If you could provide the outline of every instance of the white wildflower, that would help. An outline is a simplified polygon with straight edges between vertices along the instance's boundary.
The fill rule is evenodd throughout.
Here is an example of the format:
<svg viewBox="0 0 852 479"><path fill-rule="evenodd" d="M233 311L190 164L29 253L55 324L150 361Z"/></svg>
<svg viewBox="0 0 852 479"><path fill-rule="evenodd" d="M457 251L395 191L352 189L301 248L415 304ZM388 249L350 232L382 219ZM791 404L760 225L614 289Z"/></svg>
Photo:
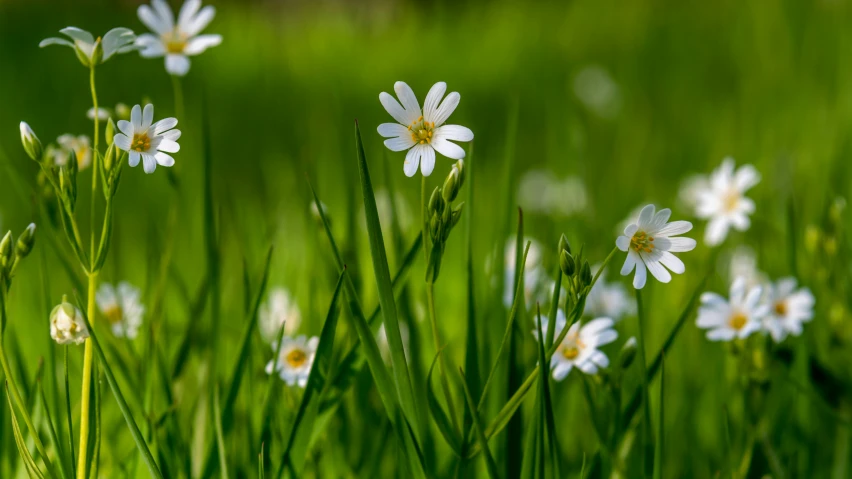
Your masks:
<svg viewBox="0 0 852 479"><path fill-rule="evenodd" d="M113 140L116 147L129 153L129 165L134 168L142 160L144 171L149 174L156 170L157 165L168 167L174 166L174 158L166 153L176 153L181 148L177 142L181 134L180 130L174 129L178 122L176 118L167 118L153 124L154 106L148 103L142 112L141 105L136 105L131 109L131 121L119 120L117 126L121 133L117 133Z"/></svg>
<svg viewBox="0 0 852 479"><path fill-rule="evenodd" d="M737 278L730 287L729 299L727 300L718 294L710 292L703 293L696 323L699 328L707 329L707 338L712 341L729 341L735 339L744 339L761 328L761 320L768 312L768 306L760 303L762 288L758 286L747 290L745 278Z"/></svg>
<svg viewBox="0 0 852 479"><path fill-rule="evenodd" d="M117 286L107 283L102 284L96 294L96 300L100 311L110 324L113 334L117 337L125 337L129 339L135 339L143 320L145 308L141 301L141 294L139 290L127 282L120 282Z"/></svg>
<svg viewBox="0 0 852 479"><path fill-rule="evenodd" d="M141 5L137 11L139 19L155 34L148 33L140 35L136 40L141 56L148 58L165 57L165 68L170 75L185 76L191 67L189 57L201 54L208 48L219 45L222 40L221 34L199 34L211 22L215 15L215 8L208 5L201 9L201 0L188 0L183 4L176 22L170 6L163 0L152 0L151 6Z"/></svg>
<svg viewBox="0 0 852 479"><path fill-rule="evenodd" d="M319 341L318 337L308 338L302 335L295 338L289 337L284 337L282 343L279 356L277 361L269 361L265 369L267 374L278 373L281 379L291 386L297 385L303 388L307 385L309 374L315 358L316 351Z"/></svg>

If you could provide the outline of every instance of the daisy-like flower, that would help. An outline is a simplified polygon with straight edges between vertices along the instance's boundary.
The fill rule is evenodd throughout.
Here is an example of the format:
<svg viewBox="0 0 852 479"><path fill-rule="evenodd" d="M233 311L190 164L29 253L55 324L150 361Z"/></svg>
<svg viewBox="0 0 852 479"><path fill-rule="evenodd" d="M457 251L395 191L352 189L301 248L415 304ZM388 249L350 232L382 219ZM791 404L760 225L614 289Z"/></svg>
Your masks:
<svg viewBox="0 0 852 479"><path fill-rule="evenodd" d="M707 292L702 294L696 323L699 328L708 330L706 336L710 341L729 341L735 339L744 339L761 328L761 319L767 314L769 307L761 302L762 288L758 286L748 289L744 278L737 278L730 287L728 301L717 293Z"/></svg>
<svg viewBox="0 0 852 479"><path fill-rule="evenodd" d="M708 187L697 195L696 217L709 220L705 233L705 242L712 247L722 243L731 227L739 231L746 231L750 225L749 215L755 211L755 205L752 200L744 196L746 191L760 182L760 175L752 165L744 165L735 171L735 161L728 156L723 161L720 167L712 173Z"/></svg>
<svg viewBox="0 0 852 479"><path fill-rule="evenodd" d="M585 309L585 314L592 317L608 317L616 321L620 320L624 315L631 315L636 313L636 305L635 301L627 292L622 284L617 282L608 283L606 280L606 271L603 271L586 298ZM601 266L597 265L591 269L594 271L598 270Z"/></svg>
<svg viewBox="0 0 852 479"><path fill-rule="evenodd" d="M51 45L59 45L71 47L77 54L78 58L84 66L89 67L105 62L114 55L128 52L136 49L134 44L136 37L132 30L125 28L115 28L109 31L101 38L95 39L92 34L76 27L67 27L59 31L71 39L71 41L62 38L52 37L41 41L38 47L42 48Z"/></svg>
<svg viewBox="0 0 852 479"><path fill-rule="evenodd" d="M270 375L277 371L281 379L291 386L297 385L300 387L305 387L312 367L319 341L318 337L308 338L302 335L295 338L287 337L283 338L280 354L277 361L270 361L266 367L266 373Z"/></svg>
<svg viewBox="0 0 852 479"><path fill-rule="evenodd" d="M64 301L52 310L50 317L50 333L52 338L59 344L82 344L89 336L81 311L70 303Z"/></svg>
<svg viewBox="0 0 852 479"><path fill-rule="evenodd" d="M119 120L117 126L121 133L116 133L113 140L116 147L129 153L129 165L134 168L142 159L144 171L149 174L154 172L157 166L170 167L174 165L174 158L166 153L176 153L181 148L177 142L181 134L180 130L174 129L178 122L177 118L167 118L153 124L154 106L148 103L142 111L141 105L136 105L131 109L131 121Z"/></svg>
<svg viewBox="0 0 852 479"><path fill-rule="evenodd" d="M298 330L301 320L301 315L300 310L295 300L290 294L288 290L282 287L276 287L270 293L267 301L261 307L259 311L259 328L262 338L267 342L271 344L276 342L282 325L284 325L284 331L286 336L291 336Z"/></svg>
<svg viewBox="0 0 852 479"><path fill-rule="evenodd" d="M437 82L428 92L422 109L413 91L406 83L399 81L393 85L400 102L384 91L379 96L380 101L386 110L398 123L384 123L378 126L378 133L388 139L384 141L385 146L395 152L408 150L404 164L404 173L409 177L413 177L416 173L419 165L422 174L427 177L432 173L435 163L435 151L451 159L463 159L466 151L451 141L472 141L474 136L472 131L464 126L444 124L459 104L460 94L452 91L442 102L447 87L445 82Z"/></svg>
<svg viewBox="0 0 852 479"><path fill-rule="evenodd" d="M551 366L553 378L558 381L563 380L575 366L586 374L592 375L597 374L599 368L605 368L609 366L609 358L597 348L616 341L618 334L612 327L614 323L612 319L603 317L594 319L583 325L578 321L571 326L562 342L551 358ZM566 325L566 318L564 312L560 309L557 313L554 338L558 337ZM542 318L542 331L546 334L548 327L546 318ZM534 331L534 335L538 338L538 332Z"/></svg>
<svg viewBox="0 0 852 479"><path fill-rule="evenodd" d="M79 170L83 170L91 165L92 155L92 151L89 138L84 135L76 136L69 134L64 134L57 138L58 148L52 150L54 162L57 166L63 166L67 164L71 152L74 151L77 161Z"/></svg>
<svg viewBox="0 0 852 479"><path fill-rule="evenodd" d="M646 282L648 270L659 282L668 283L671 279L670 271L680 275L686 270L683 262L672 253L692 251L696 245L695 239L676 236L689 232L693 225L687 221L668 222L671 215L671 209L663 209L655 213L655 205L647 205L641 210L637 222L627 225L623 235L618 237L616 241L617 247L628 254L621 271L622 276L628 275L636 268L632 286L637 289L642 289Z"/></svg>
<svg viewBox="0 0 852 479"><path fill-rule="evenodd" d="M783 341L787 335L799 336L802 332L804 323L812 320L814 313L815 298L808 288L797 288L797 282L795 278L784 278L769 287L768 296L768 312L763 321L764 328L772 337L774 341L779 342Z"/></svg>
<svg viewBox="0 0 852 479"><path fill-rule="evenodd" d="M189 71L190 61L188 57L201 54L208 48L219 45L222 40L221 35L215 34L198 35L215 17L215 9L212 5L201 8L201 0L188 0L183 4L176 22L172 10L164 0L152 0L151 6L141 5L137 11L140 21L155 33L141 34L136 40L136 44L140 49L141 56L148 58L165 57L165 68L170 75L184 76Z"/></svg>
<svg viewBox="0 0 852 479"><path fill-rule="evenodd" d="M97 292L96 299L100 311L110 324L113 334L117 337L126 337L130 339L135 339L143 320L145 309L141 302L141 294L139 290L127 282L121 282L115 287L111 284L103 283Z"/></svg>

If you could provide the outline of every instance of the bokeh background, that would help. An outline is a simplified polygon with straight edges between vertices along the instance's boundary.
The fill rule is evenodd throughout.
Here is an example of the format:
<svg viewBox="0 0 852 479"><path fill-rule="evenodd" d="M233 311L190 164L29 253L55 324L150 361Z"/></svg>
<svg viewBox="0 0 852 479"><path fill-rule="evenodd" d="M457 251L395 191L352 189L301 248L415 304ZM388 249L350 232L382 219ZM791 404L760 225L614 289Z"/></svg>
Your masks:
<svg viewBox="0 0 852 479"><path fill-rule="evenodd" d="M480 332L485 352L495 349L505 325L501 282L492 278L489 258L500 258L520 206L524 208L526 235L541 242L548 271L555 271L556 242L562 232L599 262L612 249L619 225L643 203L673 208L675 218L693 219L678 195L684 178L713 170L726 155L757 167L764 179L748 194L758 203L751 230L734 234L716 252L701 244L704 224L696 220L697 251L682 255L688 271L665 286L648 286L648 352L655 352L701 279L710 272L709 290L727 290L726 256L738 244L755 250L760 267L772 277L796 275L815 291L819 313L803 338L787 343L804 390L774 382L765 406L773 452L756 448L753 473L769 472L772 453L792 477L821 477L848 472L849 431L822 407L851 411L847 386L821 396L807 359L815 358L834 375L848 376L849 303L845 296L848 270L843 239L836 257L809 250L804 242L808 225L836 233L850 218L834 204L849 193L852 150L852 5L842 0L716 1L500 1L359 1L214 2L218 14L206 31L223 35L224 43L195 58L183 84L185 106L176 172L181 192L176 194L162 168L149 177L139 169L125 171L118 199L114 246L103 280L135 282L149 295L166 241L175 245L163 340L171 352L188 324L207 317L187 317L180 286L194 290L205 272L201 144L202 99L206 99L213 159L212 172L223 265L225 344L232 353L243 325L243 263L257 271L269 244L275 245L271 283L291 289L303 310L303 332L318 334L336 277L325 241L310 210L306 173L327 207L368 310L376 302L355 160L354 121L359 120L376 188L395 192L400 229L383 222L390 251L411 243L418 233L420 184L402 174L403 153L387 152L374 128L390 119L377 99L399 79L408 82L421 100L434 82L444 81L463 98L451 121L474 130L472 232ZM37 169L21 149L17 122L26 119L45 143L64 133L91 134L87 72L67 48L38 49L38 42L70 24L100 34L117 25L145 32L135 14L138 1L4 1L0 5L0 227L17 232L39 217L33 199ZM723 412L729 410L734 452L744 443L747 409L737 384L737 364L724 346L706 341L691 319L667 356L666 477L712 477L728 463ZM31 362L21 366L32 376L38 357L51 355L46 308L74 288L49 242L40 240L33 265L22 270L11 303L10 339ZM175 114L172 84L161 62L129 53L97 69L100 104L153 102L157 118ZM437 290L439 320L449 352L462 364L465 334L464 237L451 238ZM555 388L564 461L575 469L598 448L577 374ZM429 367L431 336L423 319L422 263L411 272L411 317L425 347L417 361ZM251 353L257 382L270 352L259 347ZM439 157L429 187L442 181L452 162ZM618 324L622 339L607 351L614 355L621 340L635 333L635 318ZM42 295L38 261L48 263L50 298ZM535 364L533 342L527 335L530 367ZM88 187L80 187L80 204L88 204ZM353 428L366 439L378 432ZM177 230L168 229L169 215L175 215ZM608 276L617 278L618 255ZM119 421L110 434L125 435ZM133 444L116 438L115 449ZM391 269L400 261L392 252Z"/></svg>

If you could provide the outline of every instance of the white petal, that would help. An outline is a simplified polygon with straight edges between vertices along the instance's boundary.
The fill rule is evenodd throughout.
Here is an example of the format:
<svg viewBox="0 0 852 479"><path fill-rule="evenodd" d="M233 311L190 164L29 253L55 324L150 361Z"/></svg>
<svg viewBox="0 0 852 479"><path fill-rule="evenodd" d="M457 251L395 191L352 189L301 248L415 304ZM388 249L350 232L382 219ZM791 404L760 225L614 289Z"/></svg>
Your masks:
<svg viewBox="0 0 852 479"><path fill-rule="evenodd" d="M177 21L179 26L183 27L184 25L188 25L189 23L199 10L202 4L201 0L186 0L182 6L179 12Z"/></svg>
<svg viewBox="0 0 852 479"><path fill-rule="evenodd" d="M134 133L140 130L144 130L141 128L142 118L142 110L141 106L137 104L132 107L131 112L131 118L130 122L133 124Z"/></svg>
<svg viewBox="0 0 852 479"><path fill-rule="evenodd" d="M420 115L420 106L413 91L405 82L397 81L394 85L394 89L404 109L409 113L416 112L418 118Z"/></svg>
<svg viewBox="0 0 852 479"><path fill-rule="evenodd" d="M203 35L200 35L193 38L187 43L184 49L184 54L189 55L197 55L203 52L208 48L221 44L222 39L221 35L215 34L207 34Z"/></svg>
<svg viewBox="0 0 852 479"><path fill-rule="evenodd" d="M674 236L686 233L690 231L693 226L690 221L676 221L669 223L657 232L658 235L663 236Z"/></svg>
<svg viewBox="0 0 852 479"><path fill-rule="evenodd" d="M638 227L643 230L647 228L651 225L655 212L655 207L652 203L644 207L641 211L637 223Z"/></svg>
<svg viewBox="0 0 852 479"><path fill-rule="evenodd" d="M378 126L377 130L379 134L383 137L388 138L394 138L398 137L407 136L411 139L411 133L406 126L396 123L383 123Z"/></svg>
<svg viewBox="0 0 852 479"><path fill-rule="evenodd" d="M454 159L463 159L465 156L465 152L463 148L445 139L438 137L433 137L431 145L436 151L449 158Z"/></svg>
<svg viewBox="0 0 852 479"><path fill-rule="evenodd" d="M154 156L146 153L141 153L142 158L143 168L146 174L152 174L156 169L157 162Z"/></svg>
<svg viewBox="0 0 852 479"><path fill-rule="evenodd" d="M408 136L399 137L385 140L384 143L387 148L395 152L407 150L416 144L409 134Z"/></svg>
<svg viewBox="0 0 852 479"><path fill-rule="evenodd" d="M131 139L123 133L119 133L114 135L113 139L114 145L115 143L116 148L126 151L130 150L131 143Z"/></svg>
<svg viewBox="0 0 852 479"><path fill-rule="evenodd" d="M146 33L138 36L136 39L135 44L139 49L141 57L150 58L164 56L166 52L165 47L160 38L154 35Z"/></svg>
<svg viewBox="0 0 852 479"><path fill-rule="evenodd" d="M473 140L474 136L473 132L467 127L456 125L444 125L434 130L434 136L453 141L461 141L465 142Z"/></svg>
<svg viewBox="0 0 852 479"><path fill-rule="evenodd" d="M165 60L166 71L170 74L178 76L184 76L188 71L190 67L190 61L185 55L175 54L167 54Z"/></svg>
<svg viewBox="0 0 852 479"><path fill-rule="evenodd" d="M671 275L668 270L664 268L657 258L650 258L643 253L641 255L648 269L655 278L659 281L663 283L667 283L671 281Z"/></svg>
<svg viewBox="0 0 852 479"><path fill-rule="evenodd" d="M130 29L120 27L118 28L113 28L104 35L102 40L103 52L103 57L104 61L113 55L121 48L125 46L129 43L132 44L135 40L135 36Z"/></svg>
<svg viewBox="0 0 852 479"><path fill-rule="evenodd" d="M636 253L632 251L629 251L621 270L621 275L626 276L632 272L637 263L640 259Z"/></svg>
<svg viewBox="0 0 852 479"><path fill-rule="evenodd" d="M746 282L745 278L740 276L740 277L735 278L730 287L729 294L730 303L733 305L741 305L745 296L746 292Z"/></svg>
<svg viewBox="0 0 852 479"><path fill-rule="evenodd" d="M668 220L671 216L671 210L667 208L658 211L654 216L651 223L650 229L657 232L663 228L666 224Z"/></svg>
<svg viewBox="0 0 852 479"><path fill-rule="evenodd" d="M647 277L647 273L645 264L641 261L636 261L636 269L633 282L634 289L642 289L646 282Z"/></svg>
<svg viewBox="0 0 852 479"><path fill-rule="evenodd" d="M708 224L705 231L705 242L710 246L717 246L723 242L727 235L729 227L729 223L726 217L714 217Z"/></svg>
<svg viewBox="0 0 852 479"><path fill-rule="evenodd" d="M166 139L162 139L157 147L157 150L170 153L175 153L180 150L180 146L177 142L170 140Z"/></svg>
<svg viewBox="0 0 852 479"><path fill-rule="evenodd" d="M156 163L162 166L166 167L170 167L174 165L175 161L173 157L165 153L161 152L157 152L154 156Z"/></svg>
<svg viewBox="0 0 852 479"><path fill-rule="evenodd" d="M388 93L382 92L379 96L380 102L388 113L398 122L403 125L408 126L418 118L419 114L406 111L399 103L397 100Z"/></svg>
<svg viewBox="0 0 852 479"><path fill-rule="evenodd" d="M173 128L178 125L178 121L175 117L170 117L159 121L153 125L155 135L160 135L169 130Z"/></svg>
<svg viewBox="0 0 852 479"><path fill-rule="evenodd" d="M443 96L446 91L446 82L437 82L432 86L427 95L423 107L423 112L424 120L428 122L433 122L435 117L435 113Z"/></svg>
<svg viewBox="0 0 852 479"><path fill-rule="evenodd" d="M670 245L668 251L671 252L686 252L691 251L695 248L697 244L696 240L691 238L681 237L677 237L673 238L669 238Z"/></svg>
<svg viewBox="0 0 852 479"><path fill-rule="evenodd" d="M679 274L683 274L685 270L685 266L683 262L678 258L669 252L667 251L661 254L660 261L663 265L674 273Z"/></svg>
<svg viewBox="0 0 852 479"><path fill-rule="evenodd" d="M95 40L91 33L76 27L67 27L60 30L60 32L68 36L77 41L81 41L82 42L90 45L94 44Z"/></svg>
<svg viewBox="0 0 852 479"><path fill-rule="evenodd" d="M201 9L201 10L198 14L191 18L189 22L180 25L180 30L186 35L191 37L196 35L209 25L216 13L214 7L209 5Z"/></svg>
<svg viewBox="0 0 852 479"><path fill-rule="evenodd" d="M146 104L143 110L142 118L141 129L146 130L152 125L154 112L154 106L151 104Z"/></svg>
<svg viewBox="0 0 852 479"><path fill-rule="evenodd" d="M449 117L453 113L460 101L460 94L456 92L452 92L443 100L434 115L433 121L435 126L441 126Z"/></svg>
<svg viewBox="0 0 852 479"><path fill-rule="evenodd" d="M160 136L164 139L173 141L177 141L181 136L181 131L176 129L172 129L172 130L167 131L160 134Z"/></svg>
<svg viewBox="0 0 852 479"><path fill-rule="evenodd" d="M624 235L630 238L635 234L638 229L638 225L634 223L627 225L624 230Z"/></svg>
<svg viewBox="0 0 852 479"><path fill-rule="evenodd" d="M626 237L628 236L619 236L616 240L616 245L619 249L620 250L625 252L628 251L629 246L630 242L630 238Z"/></svg>
<svg viewBox="0 0 852 479"><path fill-rule="evenodd" d="M171 9L165 0L152 0L152 5L154 9L164 24L168 26L168 30L171 31L174 27L174 17L173 13Z"/></svg>
<svg viewBox="0 0 852 479"><path fill-rule="evenodd" d="M135 167L139 164L141 156L139 152L134 151L130 151L129 153L128 162L129 166L134 167Z"/></svg>
<svg viewBox="0 0 852 479"><path fill-rule="evenodd" d="M67 46L73 48L75 44L65 39L53 37L42 40L39 44L39 48L43 48L50 45L56 45Z"/></svg>
<svg viewBox="0 0 852 479"><path fill-rule="evenodd" d="M708 340L715 341L729 341L734 338L736 334L734 330L727 328L719 328L707 332L706 336Z"/></svg>
<svg viewBox="0 0 852 479"><path fill-rule="evenodd" d="M435 152L433 148L428 145L422 145L421 162L420 166L423 176L430 176L434 168L435 162Z"/></svg>
<svg viewBox="0 0 852 479"><path fill-rule="evenodd" d="M141 22L147 26L151 30L160 35L172 32L173 26L169 24L163 19L147 5L141 5L137 10L137 14Z"/></svg>
<svg viewBox="0 0 852 479"><path fill-rule="evenodd" d="M415 147L410 149L406 155L404 166L404 171L405 175L409 177L413 177L416 173L418 169L420 160L420 152L419 148Z"/></svg>
<svg viewBox="0 0 852 479"><path fill-rule="evenodd" d="M730 223L735 229L739 231L743 231L747 230L750 226L750 219L744 214L732 214L730 217Z"/></svg>
<svg viewBox="0 0 852 479"><path fill-rule="evenodd" d="M554 380L558 381L562 381L570 372L572 368L572 362L561 362L553 369L553 376Z"/></svg>
<svg viewBox="0 0 852 479"><path fill-rule="evenodd" d="M736 187L740 192L744 192L760 182L760 175L753 165L745 165L740 167L735 174L734 181Z"/></svg>

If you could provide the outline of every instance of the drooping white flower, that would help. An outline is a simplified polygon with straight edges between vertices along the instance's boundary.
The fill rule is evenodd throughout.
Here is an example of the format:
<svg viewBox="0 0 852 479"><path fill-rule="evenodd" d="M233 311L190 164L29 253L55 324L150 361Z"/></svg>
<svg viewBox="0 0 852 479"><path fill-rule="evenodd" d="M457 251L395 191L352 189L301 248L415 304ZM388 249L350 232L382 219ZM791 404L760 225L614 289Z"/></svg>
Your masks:
<svg viewBox="0 0 852 479"><path fill-rule="evenodd" d="M595 317L607 317L611 318L615 321L619 321L624 315L632 315L636 313L636 305L635 301L627 292L623 285L617 282L608 283L606 280L606 271L603 271L587 296L586 300L584 313L588 316ZM599 269L601 265L597 265L591 269L595 271Z"/></svg>
<svg viewBox="0 0 852 479"><path fill-rule="evenodd" d="M77 54L78 58L84 66L90 67L105 62L114 55L129 52L136 48L134 44L136 37L132 30L120 27L111 29L103 37L96 40L92 34L76 27L67 27L59 31L73 41L61 38L53 37L42 40L38 46L42 48L51 45L59 45L71 47Z"/></svg>
<svg viewBox="0 0 852 479"><path fill-rule="evenodd" d="M384 141L385 146L394 152L408 150L404 164L405 175L411 177L415 175L419 166L423 176L429 176L434 169L435 159L435 151L451 159L461 159L465 157L465 150L451 141L472 141L474 136L472 131L464 126L444 124L459 104L460 94L454 91L441 101L446 91L446 82L437 82L428 92L422 109L413 91L405 82L397 81L394 86L399 102L390 94L383 92L378 96L386 111L399 123L385 123L378 126L378 133L388 139Z"/></svg>
<svg viewBox="0 0 852 479"><path fill-rule="evenodd" d="M176 153L181 148L177 142L181 134L180 130L174 129L178 122L177 118L167 118L153 124L154 106L148 103L142 112L141 105L136 105L131 109L131 121L119 120L117 126L121 133L116 133L113 140L116 147L129 153L129 165L134 168L142 159L144 171L149 174L154 172L157 166L170 167L174 165L174 158L166 153Z"/></svg>
<svg viewBox="0 0 852 479"><path fill-rule="evenodd" d="M313 364L317 348L319 341L319 337L312 337L308 339L305 335L301 335L295 338L289 337L283 338L279 356L277 361L269 361L265 369L267 374L278 373L282 380L291 386L297 385L300 387L305 387Z"/></svg>
<svg viewBox="0 0 852 479"><path fill-rule="evenodd" d="M117 337L125 337L129 339L135 339L143 320L145 308L141 301L141 294L139 290L127 282L120 282L117 286L107 283L102 284L96 294L96 300L100 311L110 324L113 334Z"/></svg>
<svg viewBox="0 0 852 479"><path fill-rule="evenodd" d="M53 156L54 164L58 166L63 166L67 164L71 152L73 151L76 157L79 170L83 170L87 168L91 165L92 157L92 151L89 138L84 135L76 136L69 134L64 134L57 138L58 147L51 150Z"/></svg>
<svg viewBox="0 0 852 479"><path fill-rule="evenodd" d="M768 313L763 319L763 327L772 337L774 341L779 342L783 341L787 335L799 336L802 332L804 323L812 320L814 313L815 298L808 288L797 288L796 278L782 278L768 289Z"/></svg>
<svg viewBox="0 0 852 479"><path fill-rule="evenodd" d="M52 310L50 317L50 333L52 338L59 344L81 344L89 337L89 333L80 310L70 303L64 301Z"/></svg>
<svg viewBox="0 0 852 479"><path fill-rule="evenodd" d="M637 289L642 289L646 283L647 275L646 267L659 282L668 283L671 279L670 271L680 275L686 270L683 262L672 253L692 251L696 245L695 239L676 236L689 232L693 225L687 221L668 222L671 215L671 209L663 209L655 213L655 205L647 205L642 209L637 222L627 226L624 231L624 235L618 237L616 241L617 247L628 254L620 273L625 276L636 270L632 285Z"/></svg>
<svg viewBox="0 0 852 479"><path fill-rule="evenodd" d="M702 294L696 323L699 328L708 330L706 336L710 341L729 341L735 339L744 339L761 328L761 321L768 311L768 306L760 302L763 289L759 286L748 289L744 278L738 278L731 284L728 301L717 293L707 292Z"/></svg>
<svg viewBox="0 0 852 479"><path fill-rule="evenodd" d="M259 311L259 330L263 339L270 344L274 343L277 339L282 325L284 325L284 332L286 336L292 336L299 328L301 321L301 314L298 305L287 289L282 287L277 287L272 289L267 300L261 307Z"/></svg>
<svg viewBox="0 0 852 479"><path fill-rule="evenodd" d="M578 321L573 324L555 353L551 357L551 366L553 378L558 381L563 380L575 366L586 374L593 375L597 373L599 368L605 368L609 366L609 358L598 348L616 340L618 336L617 332L612 328L614 321L609 318L602 317L594 319L583 325ZM560 308L557 313L554 338L557 338L566 325L566 318L564 313ZM547 318L542 318L542 332L547 335L548 323ZM538 338L537 329L533 334Z"/></svg>
<svg viewBox="0 0 852 479"><path fill-rule="evenodd" d="M137 11L139 19L155 34L145 33L136 38L136 44L140 49L141 56L148 58L165 57L165 68L170 75L184 76L189 71L190 61L188 57L201 54L208 48L219 45L222 40L221 34L199 34L211 22L215 15L215 8L208 5L201 9L201 0L186 0L180 10L176 23L172 10L164 0L152 0L151 6L141 5Z"/></svg>
<svg viewBox="0 0 852 479"><path fill-rule="evenodd" d="M523 275L524 279L523 291L527 307L531 306L532 300L540 289L546 275L542 267L542 249L538 241L525 239L524 244L530 240L530 247L527 256ZM510 308L514 300L515 288L515 278L517 266L517 243L516 238L509 238L506 243L504 251L504 290L503 301L505 307Z"/></svg>
<svg viewBox="0 0 852 479"><path fill-rule="evenodd" d="M705 242L712 247L722 243L731 227L739 231L746 231L750 225L749 215L755 211L755 205L752 200L744 196L747 190L759 183L760 175L752 165L744 165L735 171L735 164L733 158L727 157L723 161L720 167L711 174L709 186L698 194L698 203L696 209L696 216L709 220L705 233Z"/></svg>

